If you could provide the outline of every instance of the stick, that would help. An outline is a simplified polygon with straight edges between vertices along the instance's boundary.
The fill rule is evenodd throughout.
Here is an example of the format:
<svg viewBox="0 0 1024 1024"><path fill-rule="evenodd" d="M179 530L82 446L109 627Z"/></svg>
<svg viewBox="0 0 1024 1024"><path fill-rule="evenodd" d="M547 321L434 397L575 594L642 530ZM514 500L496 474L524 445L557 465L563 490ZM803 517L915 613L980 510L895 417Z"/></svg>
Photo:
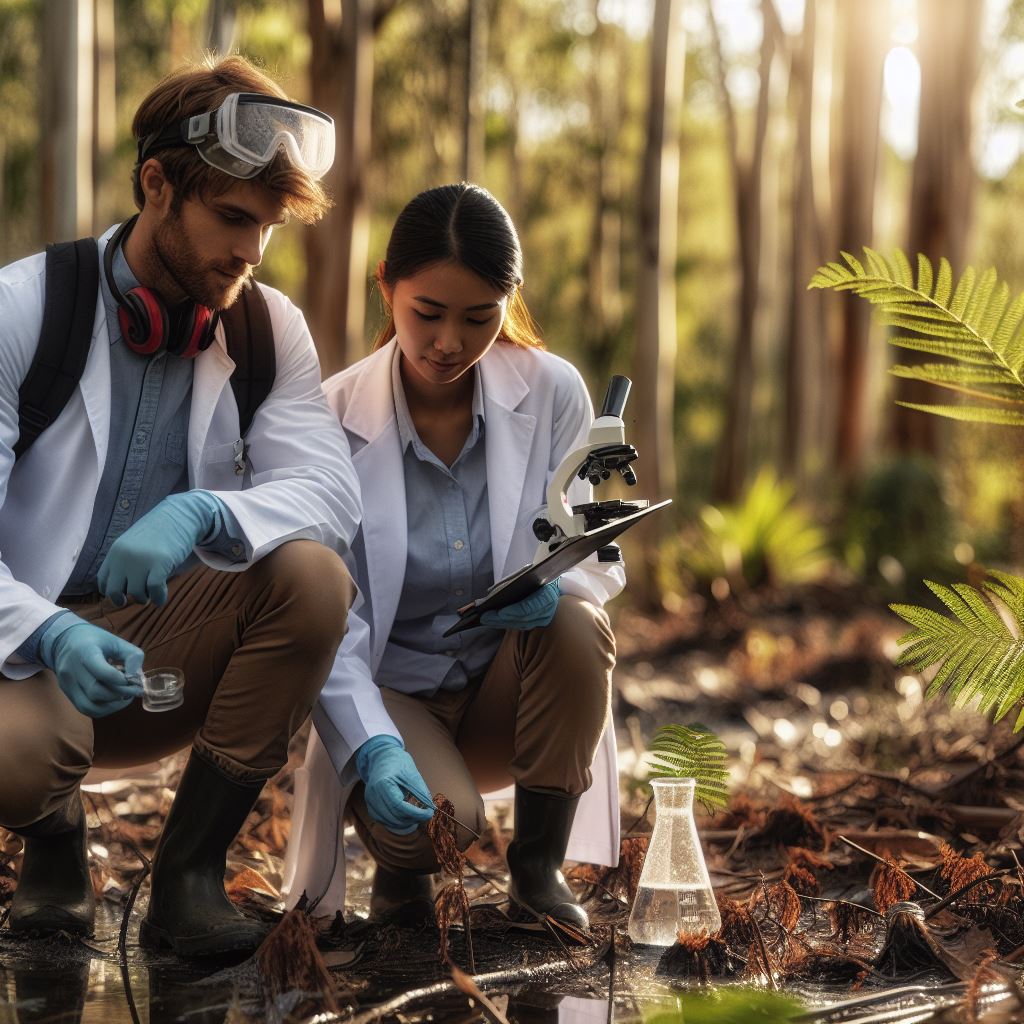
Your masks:
<svg viewBox="0 0 1024 1024"><path fill-rule="evenodd" d="M879 862L894 868L909 879L920 889L932 897L937 900L942 900L939 896L920 882L915 879L904 869L898 865L887 861L883 858L841 835L836 836L841 841Z"/></svg>

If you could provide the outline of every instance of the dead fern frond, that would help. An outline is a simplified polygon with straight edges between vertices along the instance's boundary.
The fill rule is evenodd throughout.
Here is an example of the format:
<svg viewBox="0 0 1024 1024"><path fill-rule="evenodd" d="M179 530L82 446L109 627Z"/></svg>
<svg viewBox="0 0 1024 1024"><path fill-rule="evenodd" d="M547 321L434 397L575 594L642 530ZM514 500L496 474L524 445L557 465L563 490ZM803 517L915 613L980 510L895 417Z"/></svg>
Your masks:
<svg viewBox="0 0 1024 1024"><path fill-rule="evenodd" d="M785 793L777 806L770 811L764 826L751 838L751 842L757 845L796 847L818 850L826 850L828 845L825 830L818 821L813 811L794 796Z"/></svg>
<svg viewBox="0 0 1024 1024"><path fill-rule="evenodd" d="M961 855L945 842L939 847L943 862L940 875L947 883L951 892L957 892L979 879L991 874L992 870L985 861L983 855L979 852L968 858ZM994 887L987 882L975 886L963 895L963 901L967 903L980 904L988 903L994 894Z"/></svg>
<svg viewBox="0 0 1024 1024"><path fill-rule="evenodd" d="M872 875L870 882L876 907L880 913L885 913L895 904L909 900L917 888L916 884L903 868L898 865L894 859L886 858L883 863L877 865Z"/></svg>
<svg viewBox="0 0 1024 1024"><path fill-rule="evenodd" d="M435 900L435 910L439 932L439 956L442 961L450 961L448 950L448 936L451 925L458 919L468 934L469 924L469 900L461 881L452 883L442 888L438 893Z"/></svg>
<svg viewBox="0 0 1024 1024"><path fill-rule="evenodd" d="M316 932L308 915L303 910L293 909L286 913L262 943L255 955L260 987L267 1001L275 1006L280 997L287 993L302 992L308 997L293 1009L298 1016L301 1006L316 1012L338 1013L339 1009L335 999L333 979L317 947Z"/></svg>
<svg viewBox="0 0 1024 1024"><path fill-rule="evenodd" d="M461 878L463 868L465 864L465 856L459 848L456 836L456 824L454 818L454 806L450 800L440 792L434 795L434 803L440 813L435 813L427 824L428 835L432 842L438 862L447 873Z"/></svg>
<svg viewBox="0 0 1024 1024"><path fill-rule="evenodd" d="M781 927L785 933L792 933L799 922L801 907L799 896L792 886L787 881L781 881L770 886L763 885L753 894L752 908L764 907L766 918Z"/></svg>

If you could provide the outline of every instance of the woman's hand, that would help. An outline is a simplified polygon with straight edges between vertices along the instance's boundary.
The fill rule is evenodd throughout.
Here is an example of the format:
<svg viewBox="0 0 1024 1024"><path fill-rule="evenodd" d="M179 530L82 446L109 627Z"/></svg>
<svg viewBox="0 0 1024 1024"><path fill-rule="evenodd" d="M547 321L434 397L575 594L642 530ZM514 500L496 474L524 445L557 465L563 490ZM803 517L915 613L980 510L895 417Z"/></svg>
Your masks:
<svg viewBox="0 0 1024 1024"><path fill-rule="evenodd" d="M370 738L360 746L355 755L357 769L365 785L365 799L368 811L373 819L398 835L411 834L420 824L433 818L434 807L431 795L411 756L406 752L400 740L390 735L379 735ZM426 806L420 808L406 799L407 793Z"/></svg>
<svg viewBox="0 0 1024 1024"><path fill-rule="evenodd" d="M555 616L560 593L559 583L557 579L539 588L521 601L498 610L484 612L480 620L480 625L500 628L526 630L548 626Z"/></svg>

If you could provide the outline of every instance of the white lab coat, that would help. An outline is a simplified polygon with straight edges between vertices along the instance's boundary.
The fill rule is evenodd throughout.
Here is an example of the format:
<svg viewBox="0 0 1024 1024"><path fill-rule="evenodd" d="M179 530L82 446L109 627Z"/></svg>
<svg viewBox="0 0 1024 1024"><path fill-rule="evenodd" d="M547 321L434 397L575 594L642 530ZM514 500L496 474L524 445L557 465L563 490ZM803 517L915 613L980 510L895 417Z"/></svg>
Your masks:
<svg viewBox="0 0 1024 1024"><path fill-rule="evenodd" d="M344 553L356 533L360 516L358 485L345 436L322 396L318 359L302 315L282 293L263 285L274 333L277 366L274 387L256 413L246 439L251 467L243 476L235 473L233 444L239 436L238 410L229 381L234 364L227 354L222 327L218 327L215 342L196 358L187 446L189 486L210 490L228 507L244 534L247 561L235 565L210 552L198 552L203 561L219 570L240 571L288 540L307 538ZM98 289L91 347L82 378L60 416L15 465L12 449L19 435L18 392L34 354L40 333L44 288L44 257L39 253L0 270L0 675L23 679L40 669L22 660L13 652L43 621L60 609L53 603L69 579L87 535L106 456L110 423L110 350L104 302ZM101 251L114 229L99 241Z"/></svg>
<svg viewBox="0 0 1024 1024"><path fill-rule="evenodd" d="M339 833L340 817L356 779L353 754L369 736L384 733L397 736L373 679L393 625L403 582L407 551L407 529L402 450L393 403L391 368L397 342L393 341L325 383L325 391L349 438L364 503L363 527L353 546L350 565L357 581L369 581L369 591L350 617L350 626L317 707L305 765L296 774L292 829L284 875L292 904L305 890L312 899L320 896L323 913L342 909L344 901L344 855ZM571 364L548 352L495 343L480 362L485 424L487 481L494 578L499 580L532 561L537 543L531 524L544 511L548 482L563 457L584 441L594 415L582 378ZM567 852L570 859L613 865L618 859L619 814L614 730L607 728L592 767L594 783L581 799ZM620 564L599 563L593 556L560 577L561 590L601 605L621 591L625 576ZM590 485L577 480L569 494L573 504L590 500Z"/></svg>

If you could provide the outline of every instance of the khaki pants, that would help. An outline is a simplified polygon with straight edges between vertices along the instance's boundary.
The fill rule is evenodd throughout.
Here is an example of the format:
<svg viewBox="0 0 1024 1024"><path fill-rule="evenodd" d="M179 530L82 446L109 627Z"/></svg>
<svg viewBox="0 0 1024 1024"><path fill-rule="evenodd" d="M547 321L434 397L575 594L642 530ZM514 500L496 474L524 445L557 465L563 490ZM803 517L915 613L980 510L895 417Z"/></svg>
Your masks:
<svg viewBox="0 0 1024 1024"><path fill-rule="evenodd" d="M455 818L479 833L486 827L482 792L490 792L514 782L530 789L550 789L578 796L591 785L590 765L610 715L611 677L615 659L615 643L606 612L575 596L561 597L554 620L548 627L526 631L508 630L484 678L460 691L439 691L435 696L418 696L381 688L385 705L432 794L442 793L453 802ZM370 818L360 783L349 802L349 812L364 843L376 860L392 868L426 872L439 870L431 843L423 828L405 836L395 835ZM474 837L461 827L456 835L462 848L468 846Z"/></svg>
<svg viewBox="0 0 1024 1024"><path fill-rule="evenodd" d="M131 602L120 610L107 598L68 605L78 616L124 638L145 651L145 667L176 666L185 672L185 701L177 710L145 713L139 700L113 715L94 720L78 712L59 688L54 674L48 670L24 680L0 680L0 824L17 829L46 817L71 796L91 766L117 767L144 764L192 745L230 776L248 782L270 777L286 764L289 740L308 715L331 668L355 590L344 563L331 549L309 540L287 542L243 572L227 572L201 567L170 581L168 602L161 608Z"/></svg>

